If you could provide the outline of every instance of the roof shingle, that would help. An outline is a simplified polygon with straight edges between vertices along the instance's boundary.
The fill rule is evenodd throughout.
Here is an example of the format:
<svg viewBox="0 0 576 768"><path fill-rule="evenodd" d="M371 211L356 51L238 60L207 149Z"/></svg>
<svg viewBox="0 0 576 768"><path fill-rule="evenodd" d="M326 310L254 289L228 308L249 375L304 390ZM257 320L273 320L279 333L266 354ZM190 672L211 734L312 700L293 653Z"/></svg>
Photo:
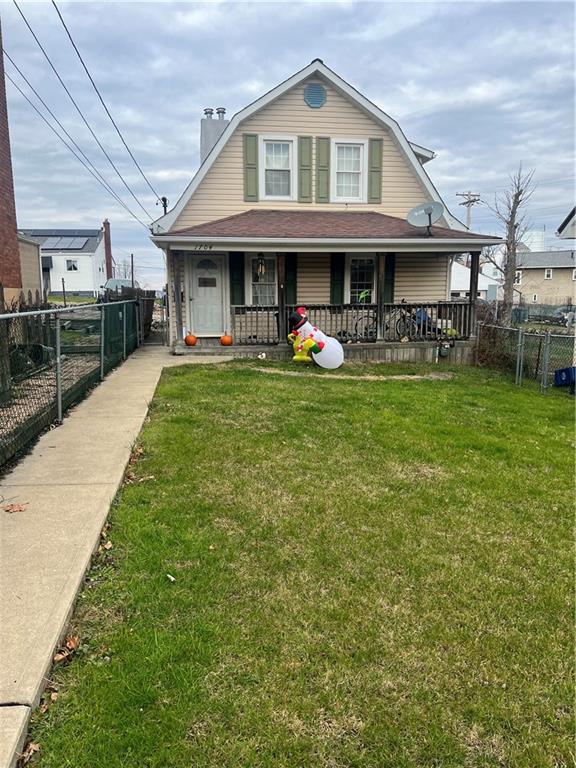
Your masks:
<svg viewBox="0 0 576 768"><path fill-rule="evenodd" d="M428 238L426 228L414 227L403 219L375 212L268 210L250 210L239 214L167 233L167 234L194 237L283 238L293 239L336 238L349 239ZM482 238L488 236L475 233L459 231L432 225L432 237L451 239Z"/></svg>

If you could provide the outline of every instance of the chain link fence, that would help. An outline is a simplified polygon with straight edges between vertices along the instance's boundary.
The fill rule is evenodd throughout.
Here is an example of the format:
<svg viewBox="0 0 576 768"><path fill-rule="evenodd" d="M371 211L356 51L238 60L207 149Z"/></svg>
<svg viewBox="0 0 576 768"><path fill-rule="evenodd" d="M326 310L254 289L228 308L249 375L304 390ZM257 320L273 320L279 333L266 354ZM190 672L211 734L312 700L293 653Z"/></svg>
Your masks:
<svg viewBox="0 0 576 768"><path fill-rule="evenodd" d="M480 323L478 327L476 357L478 364L495 368L513 375L517 385L521 386L525 379L534 380L540 383L541 392L545 392L554 382L556 371L574 368L576 364L576 340L574 335L558 334L548 331L543 332L525 331L521 329Z"/></svg>
<svg viewBox="0 0 576 768"><path fill-rule="evenodd" d="M142 341L143 334L140 307L134 300L109 304L93 304L53 310L26 312L0 315L0 467L25 447L43 430L54 422L61 421L64 413L71 405L83 399L89 389L99 382L112 369L128 356Z"/></svg>

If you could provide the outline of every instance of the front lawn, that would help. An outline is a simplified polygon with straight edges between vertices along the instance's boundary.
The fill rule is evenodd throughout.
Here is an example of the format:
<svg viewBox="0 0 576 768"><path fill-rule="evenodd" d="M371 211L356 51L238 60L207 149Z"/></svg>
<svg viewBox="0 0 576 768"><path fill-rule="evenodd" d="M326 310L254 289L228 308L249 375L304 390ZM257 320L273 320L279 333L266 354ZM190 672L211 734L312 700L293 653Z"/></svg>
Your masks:
<svg viewBox="0 0 576 768"><path fill-rule="evenodd" d="M53 697L33 717L32 738L41 745L35 765L56 768L485 768L551 768L572 765L572 558L571 554L573 402L563 393L540 394L529 385L521 390L486 370L459 369L451 380L363 380L361 375L394 373L390 366L348 367L354 378L330 378L307 371L299 378L257 371L255 364L231 363L220 366L188 366L164 372L106 537L83 592L71 631L82 643L69 666L53 670ZM290 365L267 365L279 371L296 369Z"/></svg>

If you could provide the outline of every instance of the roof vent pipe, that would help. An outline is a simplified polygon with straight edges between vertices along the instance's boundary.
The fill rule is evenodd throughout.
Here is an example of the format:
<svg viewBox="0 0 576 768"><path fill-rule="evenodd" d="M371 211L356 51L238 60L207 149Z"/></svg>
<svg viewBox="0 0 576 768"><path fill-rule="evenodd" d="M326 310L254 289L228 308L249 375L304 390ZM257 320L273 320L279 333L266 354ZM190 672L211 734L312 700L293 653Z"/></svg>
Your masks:
<svg viewBox="0 0 576 768"><path fill-rule="evenodd" d="M217 108L216 109L216 113L218 116L218 120L223 120L226 112L226 109L223 107L219 107Z"/></svg>
<svg viewBox="0 0 576 768"><path fill-rule="evenodd" d="M206 118L211 119L213 115L214 111L212 108L205 108L204 110L204 114Z"/></svg>

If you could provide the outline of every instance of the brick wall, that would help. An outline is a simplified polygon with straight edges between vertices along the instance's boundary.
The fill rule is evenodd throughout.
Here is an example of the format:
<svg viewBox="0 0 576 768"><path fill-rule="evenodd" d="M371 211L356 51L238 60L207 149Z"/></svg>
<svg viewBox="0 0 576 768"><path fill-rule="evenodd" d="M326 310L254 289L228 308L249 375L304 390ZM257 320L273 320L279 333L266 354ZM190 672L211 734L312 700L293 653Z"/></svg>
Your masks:
<svg viewBox="0 0 576 768"><path fill-rule="evenodd" d="M3 58L0 54L0 282L8 292L22 287L22 281L19 254L13 180L8 122ZM2 37L0 28L0 52L2 49Z"/></svg>

